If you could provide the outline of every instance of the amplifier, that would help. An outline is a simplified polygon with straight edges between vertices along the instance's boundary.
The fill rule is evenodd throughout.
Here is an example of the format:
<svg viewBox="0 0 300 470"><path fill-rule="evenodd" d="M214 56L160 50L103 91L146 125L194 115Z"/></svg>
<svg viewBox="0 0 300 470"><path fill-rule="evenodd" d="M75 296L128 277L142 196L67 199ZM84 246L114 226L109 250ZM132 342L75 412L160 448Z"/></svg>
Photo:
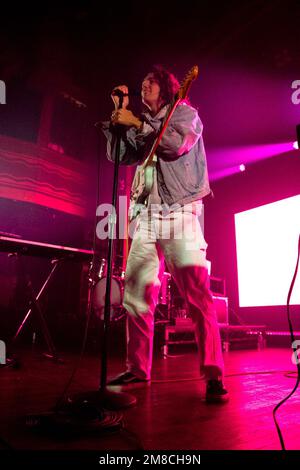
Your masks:
<svg viewBox="0 0 300 470"><path fill-rule="evenodd" d="M222 296L217 296L213 295L214 304L216 309L217 317L218 324L227 325L229 324L228 311L228 297ZM188 312L187 312L185 308L180 309L176 309L173 313L173 317L175 321L176 326L185 326L192 325L192 319Z"/></svg>
<svg viewBox="0 0 300 470"><path fill-rule="evenodd" d="M213 295L214 302L217 314L217 319L219 324L227 324L229 323L228 314L228 297L223 296L219 296Z"/></svg>
<svg viewBox="0 0 300 470"><path fill-rule="evenodd" d="M175 318L175 325L166 325L165 329L164 344L163 350L165 356L168 356L169 350L169 346L179 345L183 344L188 345L195 343L194 326L192 319L185 310L181 310ZM228 298L224 296L213 296L217 314L217 320L220 328L230 328L228 325Z"/></svg>
<svg viewBox="0 0 300 470"><path fill-rule="evenodd" d="M210 282L209 284L211 292L215 295L220 296L226 296L226 292L225 281L223 278L219 278L211 276L210 277Z"/></svg>

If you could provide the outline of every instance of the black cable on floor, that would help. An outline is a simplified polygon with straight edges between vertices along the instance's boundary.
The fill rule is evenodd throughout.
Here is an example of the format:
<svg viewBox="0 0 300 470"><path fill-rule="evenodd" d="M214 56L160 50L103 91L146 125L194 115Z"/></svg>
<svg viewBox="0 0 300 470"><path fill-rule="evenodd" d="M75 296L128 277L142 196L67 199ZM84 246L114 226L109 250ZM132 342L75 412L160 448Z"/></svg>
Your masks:
<svg viewBox="0 0 300 470"><path fill-rule="evenodd" d="M7 440L6 440L2 437L0 435L0 449L7 450L14 450L14 449Z"/></svg>
<svg viewBox="0 0 300 470"><path fill-rule="evenodd" d="M272 370L270 371L253 371L237 373L229 374L224 375L224 378L235 377L253 375L257 375L278 374L283 374L286 376L293 373L292 371L278 370ZM151 383L154 384L174 383L196 381L204 380L200 378L202 377L193 377L189 378L177 379L161 380L152 380Z"/></svg>
<svg viewBox="0 0 300 470"><path fill-rule="evenodd" d="M290 316L290 301L297 275L299 262L300 252L300 236L299 234L298 243L298 252L296 266L292 281L290 287L288 294L287 301L287 315L289 327L290 331L291 343L295 358L295 363L297 367L297 378L296 383L292 391L282 400L277 404L273 410L273 417L279 438L282 450L285 450L285 445L281 430L277 421L276 417L276 413L281 405L282 405L294 394L298 387L300 382L300 362L297 354L300 349L296 344L292 322Z"/></svg>

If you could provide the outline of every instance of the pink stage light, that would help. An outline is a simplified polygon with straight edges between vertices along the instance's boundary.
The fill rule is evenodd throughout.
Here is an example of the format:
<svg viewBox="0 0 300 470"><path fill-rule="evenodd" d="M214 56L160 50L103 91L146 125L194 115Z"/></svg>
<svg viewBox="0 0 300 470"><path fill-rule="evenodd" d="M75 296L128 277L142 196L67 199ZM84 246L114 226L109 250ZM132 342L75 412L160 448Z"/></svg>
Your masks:
<svg viewBox="0 0 300 470"><path fill-rule="evenodd" d="M300 195L295 196L239 213L235 214L235 225L237 256L238 274L239 306L244 307L286 305L288 292L295 268L297 253L298 239L300 232ZM298 274L290 304L295 305L300 304L300 274Z"/></svg>
<svg viewBox="0 0 300 470"><path fill-rule="evenodd" d="M239 170L242 172L244 172L246 168L244 164L242 164L239 166Z"/></svg>
<svg viewBox="0 0 300 470"><path fill-rule="evenodd" d="M293 148L297 150L298 148L299 150L299 146L297 141L296 140L293 144Z"/></svg>
<svg viewBox="0 0 300 470"><path fill-rule="evenodd" d="M238 162L243 161L245 166L269 158L282 154L293 152L293 142L290 141L282 143L264 144L253 146L234 147L217 149L211 149L208 151L209 161L209 171L210 179L213 181L238 173L240 169Z"/></svg>

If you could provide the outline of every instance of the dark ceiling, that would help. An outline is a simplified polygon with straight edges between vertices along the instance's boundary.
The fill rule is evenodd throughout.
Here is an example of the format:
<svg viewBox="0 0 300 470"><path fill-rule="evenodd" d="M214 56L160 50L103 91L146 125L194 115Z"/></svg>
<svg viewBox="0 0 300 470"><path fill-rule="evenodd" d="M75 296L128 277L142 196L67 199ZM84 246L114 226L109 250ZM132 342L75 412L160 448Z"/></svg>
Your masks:
<svg viewBox="0 0 300 470"><path fill-rule="evenodd" d="M290 86L292 81L300 78L300 45L299 36L300 14L300 2L295 0L258 0L213 2L209 0L182 2L128 0L124 3L92 1L84 0L73 4L55 1L14 5L1 15L0 49L0 78L6 80L17 75L23 77L34 86L44 88L51 86L72 90L92 107L98 106L97 112L106 114L111 107L109 92L114 85L124 82L136 88L152 63L160 63L171 69L181 80L192 64L197 63L200 69L199 81L191 89L191 99L201 112L205 124L207 144L211 147L215 147L287 141L293 133L292 129L298 118L290 104ZM300 119L300 105L297 113Z"/></svg>
<svg viewBox="0 0 300 470"><path fill-rule="evenodd" d="M178 2L159 1L143 2L135 0L127 0L124 4L117 2L105 2L84 0L73 5L56 1L31 4L26 2L1 13L0 53L2 65L9 74L8 67L26 71L40 69L43 65L69 72L74 81L83 86L96 86L98 80L109 83L112 79L111 74L128 75L133 79L145 71L145 67L154 62L163 63L181 72L181 67L196 59L201 63L224 61L276 71L289 70L300 67L300 43L299 39L300 3L295 0L265 0L212 2L207 0L202 1Z"/></svg>

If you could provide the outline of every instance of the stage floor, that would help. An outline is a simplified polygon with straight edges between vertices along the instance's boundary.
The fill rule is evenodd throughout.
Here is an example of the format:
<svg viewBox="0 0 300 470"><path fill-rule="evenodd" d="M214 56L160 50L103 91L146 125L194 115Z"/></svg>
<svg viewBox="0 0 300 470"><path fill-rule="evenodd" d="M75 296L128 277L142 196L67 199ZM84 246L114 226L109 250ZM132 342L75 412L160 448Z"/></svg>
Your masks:
<svg viewBox="0 0 300 470"><path fill-rule="evenodd" d="M50 410L62 392L78 356L70 353L61 353L66 363L56 364L44 359L38 352L24 351L20 352L21 364L19 370L8 367L0 369L1 390L0 395L0 438L0 447L4 448L7 444L14 449L79 450L95 449L102 451L145 449L143 450L275 450L281 448L272 417L272 408L292 390L296 379L285 376L285 371L296 371L291 359L291 351L287 348L267 348L260 351L252 349L230 351L224 354L226 369L225 383L230 393L230 402L222 405L207 405L203 400L205 387L198 377L197 354L194 350L184 351L178 348L174 356L166 358L159 356L154 359L152 386L130 390L138 400L135 407L122 411L124 428L115 432L99 430L91 433L87 432L74 436L55 435L25 426L23 417L27 414L38 413ZM287 449L300 449L300 396L299 391L278 411L278 418ZM98 389L100 361L97 355L89 353L83 359L71 388L71 393ZM124 359L117 356L109 359L109 376L123 370Z"/></svg>

